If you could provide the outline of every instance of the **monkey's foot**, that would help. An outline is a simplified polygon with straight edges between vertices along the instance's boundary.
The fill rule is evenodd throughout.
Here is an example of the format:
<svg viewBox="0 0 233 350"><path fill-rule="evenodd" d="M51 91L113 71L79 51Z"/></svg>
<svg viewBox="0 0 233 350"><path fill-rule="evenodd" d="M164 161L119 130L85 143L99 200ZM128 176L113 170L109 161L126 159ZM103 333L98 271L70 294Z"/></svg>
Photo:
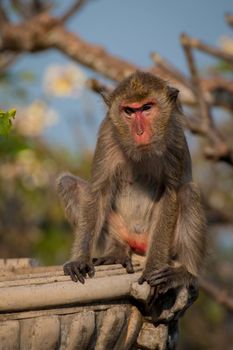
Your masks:
<svg viewBox="0 0 233 350"><path fill-rule="evenodd" d="M83 285L85 283L85 279L87 276L88 275L89 277L93 277L95 272L93 264L86 261L82 259L80 259L80 260L68 262L63 266L63 270L65 275L69 275L74 282L80 281Z"/></svg>
<svg viewBox="0 0 233 350"><path fill-rule="evenodd" d="M158 270L155 270L148 272L145 271L139 279L137 283L141 284L146 281L151 287L155 287L157 295L166 293L169 289L178 287L186 285L187 286L191 284L195 284L196 278L187 271L183 266L175 267L170 266L166 266Z"/></svg>
<svg viewBox="0 0 233 350"><path fill-rule="evenodd" d="M134 273L134 271L131 259L129 256L123 256L125 257L117 256L104 256L106 257L94 258L92 259L94 266L103 265L120 264L126 269L127 273Z"/></svg>

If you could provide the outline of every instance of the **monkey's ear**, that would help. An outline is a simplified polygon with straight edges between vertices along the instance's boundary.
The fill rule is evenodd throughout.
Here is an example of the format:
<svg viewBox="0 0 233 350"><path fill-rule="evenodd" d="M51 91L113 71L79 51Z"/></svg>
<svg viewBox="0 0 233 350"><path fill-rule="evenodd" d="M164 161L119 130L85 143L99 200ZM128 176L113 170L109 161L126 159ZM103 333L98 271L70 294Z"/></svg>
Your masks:
<svg viewBox="0 0 233 350"><path fill-rule="evenodd" d="M111 102L111 98L110 93L106 92L108 91L102 90L99 92L103 99L103 100L107 106L108 107L110 106Z"/></svg>
<svg viewBox="0 0 233 350"><path fill-rule="evenodd" d="M170 100L175 102L177 99L179 92L179 90L173 87L170 87L169 85L168 90L168 94L170 98Z"/></svg>

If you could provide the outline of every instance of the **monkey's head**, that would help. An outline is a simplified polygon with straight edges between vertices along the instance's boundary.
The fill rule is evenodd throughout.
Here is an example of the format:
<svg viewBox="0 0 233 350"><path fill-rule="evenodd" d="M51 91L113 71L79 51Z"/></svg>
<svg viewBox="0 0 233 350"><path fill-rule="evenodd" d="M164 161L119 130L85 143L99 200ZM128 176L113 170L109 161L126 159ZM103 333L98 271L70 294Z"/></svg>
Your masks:
<svg viewBox="0 0 233 350"><path fill-rule="evenodd" d="M111 94L108 101L109 109L109 117L113 123L114 134L126 153L130 156L136 157L140 159L145 154L157 153L161 152L164 142L167 137L167 131L172 118L175 113L179 109L176 102L179 90L169 87L165 81L149 73L137 71L122 81Z"/></svg>

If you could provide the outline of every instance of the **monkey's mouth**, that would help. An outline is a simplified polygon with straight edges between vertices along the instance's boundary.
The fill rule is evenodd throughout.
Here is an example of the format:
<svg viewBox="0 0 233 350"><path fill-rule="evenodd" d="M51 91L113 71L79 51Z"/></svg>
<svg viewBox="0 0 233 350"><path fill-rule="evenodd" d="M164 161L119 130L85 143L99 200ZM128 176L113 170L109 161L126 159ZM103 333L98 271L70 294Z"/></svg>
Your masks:
<svg viewBox="0 0 233 350"><path fill-rule="evenodd" d="M147 151L146 150L152 149L150 148L153 146L154 142L148 142L146 143L142 143L140 144L136 143L137 150L138 149Z"/></svg>

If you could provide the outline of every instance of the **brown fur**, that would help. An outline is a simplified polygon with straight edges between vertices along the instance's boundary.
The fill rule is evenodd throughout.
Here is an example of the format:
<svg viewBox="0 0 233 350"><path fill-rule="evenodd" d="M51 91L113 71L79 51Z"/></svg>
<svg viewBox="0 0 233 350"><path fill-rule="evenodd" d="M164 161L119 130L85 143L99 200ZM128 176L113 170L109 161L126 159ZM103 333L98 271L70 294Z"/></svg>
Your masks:
<svg viewBox="0 0 233 350"><path fill-rule="evenodd" d="M199 190L192 180L191 161L182 126L182 114L177 99L178 90L170 87L162 80L148 73L136 72L121 82L108 98L109 110L100 127L93 163L91 179L88 184L75 179L72 175L64 175L58 182L58 189L69 219L75 227L75 239L71 261L64 266L64 271L75 281L80 280L83 284L86 274L93 275L92 258L98 258L95 263L121 262L128 272L133 272L130 258L134 243L141 245L148 243L145 268L139 282L147 281L150 285L158 287L163 292L169 288L191 283L198 274L205 254L205 220L201 204ZM136 145L132 137L129 124L125 123L119 110L119 106L122 101L131 102L140 101L146 98L156 98L156 104L153 121L149 126L152 135L149 143L145 145Z"/></svg>

